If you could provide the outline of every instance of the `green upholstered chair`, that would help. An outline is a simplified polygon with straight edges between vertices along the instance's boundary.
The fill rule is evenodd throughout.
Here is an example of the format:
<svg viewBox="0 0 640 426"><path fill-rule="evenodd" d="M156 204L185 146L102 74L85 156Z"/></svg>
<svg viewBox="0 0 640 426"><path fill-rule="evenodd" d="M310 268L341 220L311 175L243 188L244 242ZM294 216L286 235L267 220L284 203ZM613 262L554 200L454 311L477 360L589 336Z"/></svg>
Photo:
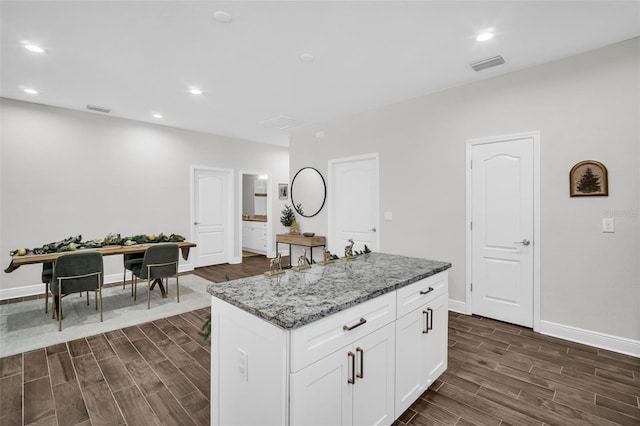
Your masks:
<svg viewBox="0 0 640 426"><path fill-rule="evenodd" d="M125 289L126 283L126 274L127 270L132 271L133 267L141 264L144 256L144 252L139 252L135 253L125 253L123 256L123 264L124 268L123 279L123 289ZM133 282L133 276L132 281L131 290L132 296L134 295Z"/></svg>
<svg viewBox="0 0 640 426"><path fill-rule="evenodd" d="M178 276L179 254L178 244L172 243L160 243L151 246L145 251L142 263L138 265L134 265L132 270L133 276L134 300L137 298L137 279L147 279L147 293L148 309L150 309L150 292L153 281L166 281L166 290L168 295L168 277L176 276L176 283L177 301L179 304L179 281Z"/></svg>
<svg viewBox="0 0 640 426"><path fill-rule="evenodd" d="M50 284L50 289L53 296L52 309L58 320L59 330L61 332L61 327L63 315L62 310L62 298L67 295L75 293L87 292L87 306L89 303L89 291L95 291L96 309L100 309L100 321L103 322L102 297L101 291L103 282L103 261L102 254L96 251L87 251L72 254L68 254L58 257L54 264L52 276Z"/></svg>

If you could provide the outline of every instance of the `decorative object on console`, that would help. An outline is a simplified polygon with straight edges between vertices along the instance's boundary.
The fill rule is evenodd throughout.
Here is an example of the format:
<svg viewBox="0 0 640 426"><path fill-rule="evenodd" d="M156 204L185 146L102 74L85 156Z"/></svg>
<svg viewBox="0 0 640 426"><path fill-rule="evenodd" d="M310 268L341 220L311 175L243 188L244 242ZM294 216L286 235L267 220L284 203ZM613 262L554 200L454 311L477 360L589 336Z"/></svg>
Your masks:
<svg viewBox="0 0 640 426"><path fill-rule="evenodd" d="M573 166L570 172L570 197L585 196L608 196L608 175L606 167L601 162L590 160L586 160L578 163Z"/></svg>
<svg viewBox="0 0 640 426"><path fill-rule="evenodd" d="M287 204L285 204L283 209L281 212L281 216L280 221L282 225L286 227L290 227L295 217L292 207Z"/></svg>
<svg viewBox="0 0 640 426"><path fill-rule="evenodd" d="M281 254L282 253L278 252L275 258L271 259L270 264L270 269L264 273L265 276L270 277L282 274L286 273L285 272L282 268L281 261Z"/></svg>
<svg viewBox="0 0 640 426"><path fill-rule="evenodd" d="M298 235L299 233L298 225L296 220L295 217L294 217L291 224L290 230L290 234L294 235Z"/></svg>
<svg viewBox="0 0 640 426"><path fill-rule="evenodd" d="M305 232L304 231L303 236L308 237L312 237L316 234L312 232Z"/></svg>

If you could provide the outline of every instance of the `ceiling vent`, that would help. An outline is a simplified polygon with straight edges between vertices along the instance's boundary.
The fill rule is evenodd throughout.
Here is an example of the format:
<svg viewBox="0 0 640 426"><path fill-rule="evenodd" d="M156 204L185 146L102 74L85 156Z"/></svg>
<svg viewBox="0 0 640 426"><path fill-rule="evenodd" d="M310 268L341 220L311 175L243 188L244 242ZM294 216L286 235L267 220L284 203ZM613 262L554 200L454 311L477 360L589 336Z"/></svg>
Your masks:
<svg viewBox="0 0 640 426"><path fill-rule="evenodd" d="M475 72L480 71L492 67L506 63L502 56L496 56L490 58L484 59L470 64L470 66Z"/></svg>
<svg viewBox="0 0 640 426"><path fill-rule="evenodd" d="M304 121L300 120L294 119L290 117L282 115L275 116L277 117L266 120L260 122L260 124L274 128L280 130L285 130L297 127L305 123Z"/></svg>
<svg viewBox="0 0 640 426"><path fill-rule="evenodd" d="M89 110L104 113L110 113L111 109L110 108L92 105L87 104L86 107Z"/></svg>

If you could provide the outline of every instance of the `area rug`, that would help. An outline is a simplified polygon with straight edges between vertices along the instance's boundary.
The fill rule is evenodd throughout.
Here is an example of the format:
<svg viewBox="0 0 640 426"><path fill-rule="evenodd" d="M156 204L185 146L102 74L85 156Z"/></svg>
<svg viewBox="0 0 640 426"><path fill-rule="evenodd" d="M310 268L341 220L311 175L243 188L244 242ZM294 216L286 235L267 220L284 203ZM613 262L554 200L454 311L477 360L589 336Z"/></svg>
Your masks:
<svg viewBox="0 0 640 426"><path fill-rule="evenodd" d="M44 299L39 299L16 303L0 305L0 357L3 357L97 334L115 330L183 313L210 306L211 298L206 289L211 282L191 274L180 276L180 302L176 304L176 290L175 279L169 279L169 294L167 298L162 298L159 289L151 290L151 309L147 310L146 282L138 283L137 301L133 301L129 284L124 290L120 285L103 289L103 313L104 319L101 323L99 312L95 308L94 295L90 294L90 305L86 306L86 295L73 294L63 298L63 306L64 318L62 324L62 331L58 332L58 322L52 318L50 306L48 315L44 310Z"/></svg>

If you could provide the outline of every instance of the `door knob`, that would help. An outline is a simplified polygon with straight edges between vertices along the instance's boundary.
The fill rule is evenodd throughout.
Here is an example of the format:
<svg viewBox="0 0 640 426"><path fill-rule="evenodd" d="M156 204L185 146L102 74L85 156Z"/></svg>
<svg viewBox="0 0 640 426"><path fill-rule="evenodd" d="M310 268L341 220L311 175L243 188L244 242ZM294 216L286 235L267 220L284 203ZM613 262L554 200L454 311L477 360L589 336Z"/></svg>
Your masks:
<svg viewBox="0 0 640 426"><path fill-rule="evenodd" d="M369 231L376 232L377 231L375 227L371 229L369 229Z"/></svg>
<svg viewBox="0 0 640 426"><path fill-rule="evenodd" d="M521 240L523 241L517 241L513 243L517 244L521 244L525 246L526 246L530 245L530 240L526 239Z"/></svg>
<svg viewBox="0 0 640 426"><path fill-rule="evenodd" d="M194 225L199 225L200 223L201 222L196 222L198 221L194 222Z"/></svg>

